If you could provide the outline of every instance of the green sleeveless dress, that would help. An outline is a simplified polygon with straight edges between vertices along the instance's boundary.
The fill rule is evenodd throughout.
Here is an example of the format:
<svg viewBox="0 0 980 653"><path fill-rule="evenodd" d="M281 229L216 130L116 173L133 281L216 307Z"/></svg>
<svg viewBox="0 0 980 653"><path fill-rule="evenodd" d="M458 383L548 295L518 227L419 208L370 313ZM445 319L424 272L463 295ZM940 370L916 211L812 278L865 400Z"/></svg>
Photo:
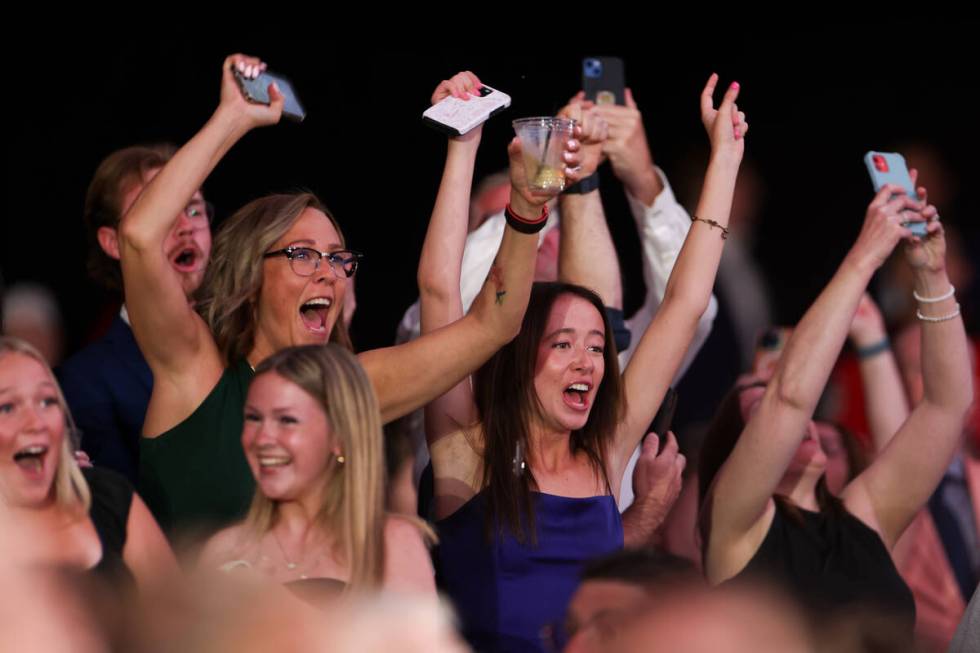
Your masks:
<svg viewBox="0 0 980 653"><path fill-rule="evenodd" d="M246 360L242 359L226 369L213 390L190 416L175 427L155 438L140 438L139 493L168 537L188 533L206 535L241 519L247 510L254 492L255 484L241 445L244 406L248 387L254 373Z"/></svg>

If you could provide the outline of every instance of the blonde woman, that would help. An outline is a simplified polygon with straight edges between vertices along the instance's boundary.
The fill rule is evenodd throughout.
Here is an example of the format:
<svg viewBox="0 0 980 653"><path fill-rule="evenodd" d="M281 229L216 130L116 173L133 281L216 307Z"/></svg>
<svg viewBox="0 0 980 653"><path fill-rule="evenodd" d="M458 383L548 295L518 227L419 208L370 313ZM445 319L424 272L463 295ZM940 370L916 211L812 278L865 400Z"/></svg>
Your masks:
<svg viewBox="0 0 980 653"><path fill-rule="evenodd" d="M75 427L61 391L47 363L33 347L15 338L0 337L0 535L0 554L6 563L87 571L124 589L151 590L177 571L176 561L162 534L145 505L123 477L111 471L94 468L80 470L72 453Z"/></svg>
<svg viewBox="0 0 980 653"><path fill-rule="evenodd" d="M255 487L240 446L242 405L253 368L273 353L290 346L333 342L349 347L342 316L347 284L357 268L360 255L348 249L337 222L313 195L273 195L251 202L228 219L216 235L210 264L197 297L196 308L188 303L162 245L178 213L231 146L252 128L279 122L283 99L270 84L271 106L250 104L242 96L231 71L255 78L265 66L257 59L234 54L224 62L220 105L210 120L155 176L120 223L120 251L128 311L135 337L154 375L154 385L143 428L140 456L140 488L159 522L169 531L196 526L212 531L242 517ZM489 281L468 313L446 327L408 344L361 353L358 357L373 385L383 422L394 420L448 391L517 334L530 292L538 238L507 227ZM525 217L534 220L547 198L543 196L523 207ZM577 151L565 156L567 166L578 166ZM519 150L511 159L522 165Z"/></svg>
<svg viewBox="0 0 980 653"><path fill-rule="evenodd" d="M384 514L384 469L381 418L370 381L355 356L341 346L329 344L289 348L276 353L258 366L247 396L241 442L257 488L245 521L219 532L208 543L202 555L203 566L229 570L247 568L295 589L370 591L382 588L414 593L435 594L432 567L419 525L411 519Z"/></svg>

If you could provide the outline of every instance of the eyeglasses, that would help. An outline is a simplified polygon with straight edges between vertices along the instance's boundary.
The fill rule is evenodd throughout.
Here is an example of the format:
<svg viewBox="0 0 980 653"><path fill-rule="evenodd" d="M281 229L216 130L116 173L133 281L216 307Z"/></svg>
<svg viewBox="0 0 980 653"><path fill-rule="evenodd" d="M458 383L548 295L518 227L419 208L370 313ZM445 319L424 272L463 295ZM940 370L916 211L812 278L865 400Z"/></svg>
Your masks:
<svg viewBox="0 0 980 653"><path fill-rule="evenodd" d="M215 214L214 205L202 199L193 199L184 207L183 214L190 219L205 219L209 224L213 221Z"/></svg>
<svg viewBox="0 0 980 653"><path fill-rule="evenodd" d="M283 249L265 253L262 258L285 256L289 261L292 269L298 276L311 276L315 274L320 266L322 259L326 259L335 276L349 278L353 276L363 255L360 253L349 250L342 250L331 252L320 252L312 248L291 246Z"/></svg>

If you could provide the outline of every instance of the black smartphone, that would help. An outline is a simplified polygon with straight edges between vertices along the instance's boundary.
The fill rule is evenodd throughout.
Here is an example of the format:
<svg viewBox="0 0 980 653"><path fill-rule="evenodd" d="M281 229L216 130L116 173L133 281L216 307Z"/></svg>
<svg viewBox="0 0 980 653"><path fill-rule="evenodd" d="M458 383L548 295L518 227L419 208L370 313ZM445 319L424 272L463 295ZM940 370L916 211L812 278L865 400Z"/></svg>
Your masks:
<svg viewBox="0 0 980 653"><path fill-rule="evenodd" d="M624 63L622 59L617 57L586 57L582 63L582 88L586 94L586 98L598 104L625 104L625 84Z"/></svg>
<svg viewBox="0 0 980 653"><path fill-rule="evenodd" d="M253 103L269 105L270 101L268 90L269 85L275 82L284 98L283 115L297 122L301 122L305 117L306 113L295 92L290 81L283 76L267 71L261 73L253 79L246 78L234 67L232 71L244 97Z"/></svg>

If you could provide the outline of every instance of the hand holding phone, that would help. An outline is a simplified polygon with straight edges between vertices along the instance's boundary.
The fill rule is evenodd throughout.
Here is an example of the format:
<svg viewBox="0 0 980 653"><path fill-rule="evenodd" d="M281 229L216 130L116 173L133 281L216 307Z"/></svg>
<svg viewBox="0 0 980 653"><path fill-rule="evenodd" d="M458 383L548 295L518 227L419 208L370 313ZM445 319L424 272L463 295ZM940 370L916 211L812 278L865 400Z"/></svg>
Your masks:
<svg viewBox="0 0 980 653"><path fill-rule="evenodd" d="M423 113L423 122L439 131L454 137L462 136L476 128L490 118L510 106L511 98L506 94L481 83L476 76L468 72L463 72L440 84L433 97L434 104ZM439 95L449 92L447 96L437 99Z"/></svg>
<svg viewBox="0 0 980 653"><path fill-rule="evenodd" d="M274 83L283 97L283 115L297 122L301 122L305 117L306 113L296 94L290 81L281 75L270 72L263 67L256 73L247 69L243 71L237 66L233 66L232 70L243 96L251 103L269 105L271 102L269 94L269 86Z"/></svg>
<svg viewBox="0 0 980 653"><path fill-rule="evenodd" d="M904 157L900 154L870 151L865 154L864 161L870 175L876 193L887 184L893 184L903 188L910 199L920 200L908 170ZM927 233L927 223L923 221L908 221L903 223L915 236L924 237Z"/></svg>
<svg viewBox="0 0 980 653"><path fill-rule="evenodd" d="M599 105L625 105L625 84L624 63L622 59L617 57L586 57L582 63L582 88L587 99Z"/></svg>

